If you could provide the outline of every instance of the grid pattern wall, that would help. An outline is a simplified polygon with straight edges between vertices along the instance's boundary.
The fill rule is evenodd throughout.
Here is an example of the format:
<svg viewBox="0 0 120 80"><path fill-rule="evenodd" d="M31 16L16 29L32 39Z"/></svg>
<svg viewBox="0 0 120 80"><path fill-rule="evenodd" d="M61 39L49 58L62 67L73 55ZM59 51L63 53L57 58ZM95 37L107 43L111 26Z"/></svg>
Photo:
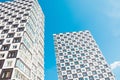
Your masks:
<svg viewBox="0 0 120 80"><path fill-rule="evenodd" d="M0 3L0 80L44 80L44 49L43 51L44 45L44 15L41 8L38 3L37 0L15 0L13 1L9 1L2 3Z"/></svg>
<svg viewBox="0 0 120 80"><path fill-rule="evenodd" d="M56 55L57 66L58 72L58 76L59 80L115 80L114 76L110 69L110 68L100 50L92 36L89 31L86 30L86 31L75 32L69 33L70 32L66 33L54 34L54 40Z"/></svg>

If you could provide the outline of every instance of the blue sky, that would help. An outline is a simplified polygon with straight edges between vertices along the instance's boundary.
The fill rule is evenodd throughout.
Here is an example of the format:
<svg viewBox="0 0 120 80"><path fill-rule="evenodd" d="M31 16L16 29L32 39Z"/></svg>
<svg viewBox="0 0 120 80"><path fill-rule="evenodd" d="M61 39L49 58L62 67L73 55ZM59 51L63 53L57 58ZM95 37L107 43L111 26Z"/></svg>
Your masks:
<svg viewBox="0 0 120 80"><path fill-rule="evenodd" d="M45 80L57 80L57 76L56 65L54 49L53 42L53 36L51 36L55 33L66 32L78 31L83 30L90 30L92 34L104 55L107 61L111 66L114 73L116 77L116 80L120 80L120 4L120 0L39 0L39 2L42 8L45 15ZM5 0L0 0L0 1L4 1Z"/></svg>

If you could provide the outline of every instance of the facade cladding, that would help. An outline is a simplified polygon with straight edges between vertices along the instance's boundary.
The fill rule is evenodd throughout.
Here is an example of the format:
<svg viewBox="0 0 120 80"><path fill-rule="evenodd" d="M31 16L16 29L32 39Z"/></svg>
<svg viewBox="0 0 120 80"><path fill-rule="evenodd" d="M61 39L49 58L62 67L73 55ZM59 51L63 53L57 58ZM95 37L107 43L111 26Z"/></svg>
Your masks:
<svg viewBox="0 0 120 80"><path fill-rule="evenodd" d="M44 45L44 15L41 8L38 3L37 0L13 0L15 1L10 1L2 3L0 3L0 80L44 80L44 49L43 51Z"/></svg>
<svg viewBox="0 0 120 80"><path fill-rule="evenodd" d="M86 31L75 32L69 33L70 32L66 33L54 34L54 40L57 62L58 76L59 80L115 80L115 78L113 74L110 69L110 68L100 50L92 36L89 31L86 30Z"/></svg>

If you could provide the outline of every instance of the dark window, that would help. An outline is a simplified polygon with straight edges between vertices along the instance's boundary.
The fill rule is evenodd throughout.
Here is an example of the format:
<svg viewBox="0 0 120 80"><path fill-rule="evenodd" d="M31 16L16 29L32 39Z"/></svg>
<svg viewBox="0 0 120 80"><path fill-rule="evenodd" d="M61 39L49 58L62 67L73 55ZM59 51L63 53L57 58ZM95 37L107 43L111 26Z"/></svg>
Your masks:
<svg viewBox="0 0 120 80"><path fill-rule="evenodd" d="M3 69L0 76L0 80L7 80L11 78L12 73L13 69L9 68L11 69Z"/></svg>
<svg viewBox="0 0 120 80"><path fill-rule="evenodd" d="M13 18L14 18L18 15L12 15L14 16L10 16Z"/></svg>
<svg viewBox="0 0 120 80"><path fill-rule="evenodd" d="M4 27L5 26L0 26L0 30L2 30Z"/></svg>
<svg viewBox="0 0 120 80"><path fill-rule="evenodd" d="M63 71L67 69L65 67L61 67L62 72Z"/></svg>
<svg viewBox="0 0 120 80"><path fill-rule="evenodd" d="M105 78L105 80L110 80L110 78Z"/></svg>
<svg viewBox="0 0 120 80"><path fill-rule="evenodd" d="M7 57L8 58L15 58L17 54L17 50L13 51L9 51Z"/></svg>
<svg viewBox="0 0 120 80"><path fill-rule="evenodd" d="M20 20L21 18L22 17L17 17L16 20Z"/></svg>
<svg viewBox="0 0 120 80"><path fill-rule="evenodd" d="M12 28L14 28L18 27L18 24L14 24L13 23Z"/></svg>
<svg viewBox="0 0 120 80"><path fill-rule="evenodd" d="M0 20L4 19L4 17L0 17Z"/></svg>
<svg viewBox="0 0 120 80"><path fill-rule="evenodd" d="M63 78L63 80L67 80L67 75L64 75Z"/></svg>
<svg viewBox="0 0 120 80"><path fill-rule="evenodd" d="M13 43L17 43L21 41L21 37L17 37L19 38L15 38L13 39Z"/></svg>
<svg viewBox="0 0 120 80"><path fill-rule="evenodd" d="M19 28L17 30L18 32L23 31L24 31L24 27Z"/></svg>
<svg viewBox="0 0 120 80"><path fill-rule="evenodd" d="M71 74L71 70L70 70L66 72L68 73L66 74Z"/></svg>
<svg viewBox="0 0 120 80"><path fill-rule="evenodd" d="M77 73L80 73L82 71L79 69L77 69Z"/></svg>
<svg viewBox="0 0 120 80"><path fill-rule="evenodd" d="M14 22L11 21L6 24L9 25L10 25Z"/></svg>
<svg viewBox="0 0 120 80"><path fill-rule="evenodd" d="M19 12L19 14L23 14L25 12Z"/></svg>
<svg viewBox="0 0 120 80"><path fill-rule="evenodd" d="M9 13L8 16L11 16L12 14L13 13Z"/></svg>
<svg viewBox="0 0 120 80"><path fill-rule="evenodd" d="M19 10L14 11L17 12L19 12Z"/></svg>
<svg viewBox="0 0 120 80"><path fill-rule="evenodd" d="M23 23L27 22L27 20L21 20L21 23Z"/></svg>
<svg viewBox="0 0 120 80"><path fill-rule="evenodd" d="M3 38L1 41L0 39L0 45L2 45L4 40Z"/></svg>
<svg viewBox="0 0 120 80"><path fill-rule="evenodd" d="M71 66L71 69L75 69L75 66Z"/></svg>
<svg viewBox="0 0 120 80"><path fill-rule="evenodd" d="M5 54L0 54L0 58L4 58Z"/></svg>
<svg viewBox="0 0 120 80"><path fill-rule="evenodd" d="M1 51L5 51L9 50L10 44L6 45L3 45L1 49Z"/></svg>
<svg viewBox="0 0 120 80"><path fill-rule="evenodd" d="M89 80L94 80L94 77L93 76L89 76Z"/></svg>
<svg viewBox="0 0 120 80"><path fill-rule="evenodd" d="M73 78L77 78L78 77L77 74L73 74Z"/></svg>
<svg viewBox="0 0 120 80"><path fill-rule="evenodd" d="M8 20L9 19L4 19L3 22L7 22Z"/></svg>
<svg viewBox="0 0 120 80"><path fill-rule="evenodd" d="M110 72L109 71L108 76L112 76L114 75Z"/></svg>
<svg viewBox="0 0 120 80"><path fill-rule="evenodd" d="M83 72L83 76L87 76L87 73L85 72Z"/></svg>
<svg viewBox="0 0 120 80"><path fill-rule="evenodd" d="M79 78L79 80L83 80L83 78Z"/></svg>
<svg viewBox="0 0 120 80"><path fill-rule="evenodd" d="M30 11L30 9L26 9L26 11Z"/></svg>
<svg viewBox="0 0 120 80"><path fill-rule="evenodd" d="M28 16L30 14L27 13L25 14L24 15L24 16Z"/></svg>
<svg viewBox="0 0 120 80"><path fill-rule="evenodd" d="M99 74L99 78L103 78L103 75L101 74Z"/></svg>
<svg viewBox="0 0 120 80"><path fill-rule="evenodd" d="M7 36L7 38L10 38L14 37L14 33L9 33Z"/></svg>
<svg viewBox="0 0 120 80"><path fill-rule="evenodd" d="M8 33L9 29L5 29L7 30L3 30L1 34L3 34Z"/></svg>
<svg viewBox="0 0 120 80"><path fill-rule="evenodd" d="M4 61L5 60L0 60L0 69L3 67Z"/></svg>

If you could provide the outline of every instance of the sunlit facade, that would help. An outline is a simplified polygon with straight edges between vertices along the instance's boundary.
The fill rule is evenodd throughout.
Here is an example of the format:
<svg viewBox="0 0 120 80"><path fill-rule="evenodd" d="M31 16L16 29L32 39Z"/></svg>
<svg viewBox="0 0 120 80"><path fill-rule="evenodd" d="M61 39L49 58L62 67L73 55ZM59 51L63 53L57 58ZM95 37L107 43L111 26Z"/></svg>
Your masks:
<svg viewBox="0 0 120 80"><path fill-rule="evenodd" d="M91 34L87 29L86 31L72 32L62 33L58 34L54 34L54 41L56 56L57 67L58 75L58 80L115 80L115 78L110 68L100 50L97 44L93 38Z"/></svg>
<svg viewBox="0 0 120 80"><path fill-rule="evenodd" d="M40 6L37 0L16 0L12 1L2 2L0 4L0 80L44 80L44 15Z"/></svg>

